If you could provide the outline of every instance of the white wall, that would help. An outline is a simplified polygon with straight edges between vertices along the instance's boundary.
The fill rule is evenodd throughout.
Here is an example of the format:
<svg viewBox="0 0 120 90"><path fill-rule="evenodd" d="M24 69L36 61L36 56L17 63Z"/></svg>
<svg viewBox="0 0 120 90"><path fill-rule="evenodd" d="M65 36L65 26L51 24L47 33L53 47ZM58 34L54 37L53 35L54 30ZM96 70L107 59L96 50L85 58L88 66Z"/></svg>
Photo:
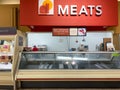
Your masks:
<svg viewBox="0 0 120 90"><path fill-rule="evenodd" d="M61 37L57 36L52 36L52 33L28 33L28 46L33 47L31 46L37 45L35 46L42 45L47 45L49 51L65 51L70 49L68 48L77 48L81 45L80 44L88 45L89 47L89 51L95 51L96 45L98 45L103 42L103 38L112 38L112 32L87 32L87 36L84 37L85 39L84 43L83 40L82 42L83 36L72 36L68 37L62 36ZM77 43L76 44L76 39L79 42Z"/></svg>

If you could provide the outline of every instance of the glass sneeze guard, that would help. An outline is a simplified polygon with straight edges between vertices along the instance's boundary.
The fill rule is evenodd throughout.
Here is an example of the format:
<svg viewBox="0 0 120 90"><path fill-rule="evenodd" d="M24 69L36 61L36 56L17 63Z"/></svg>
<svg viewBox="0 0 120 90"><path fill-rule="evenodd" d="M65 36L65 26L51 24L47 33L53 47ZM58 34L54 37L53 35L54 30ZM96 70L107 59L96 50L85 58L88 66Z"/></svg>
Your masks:
<svg viewBox="0 0 120 90"><path fill-rule="evenodd" d="M94 52L96 53L92 52L23 52L21 58L19 69L24 70L24 69L31 70L29 69L45 70L62 69L66 69L64 70L71 69L75 70L90 69L119 69L120 67L120 58L119 54L118 56L112 56L114 55L112 54L116 52Z"/></svg>

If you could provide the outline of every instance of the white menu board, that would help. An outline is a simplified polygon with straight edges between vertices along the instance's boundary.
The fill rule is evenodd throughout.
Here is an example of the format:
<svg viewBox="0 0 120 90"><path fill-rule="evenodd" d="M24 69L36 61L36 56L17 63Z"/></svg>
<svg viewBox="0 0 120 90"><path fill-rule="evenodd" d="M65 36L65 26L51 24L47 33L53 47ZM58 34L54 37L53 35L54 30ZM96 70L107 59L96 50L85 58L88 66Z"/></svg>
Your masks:
<svg viewBox="0 0 120 90"><path fill-rule="evenodd" d="M71 35L75 36L74 35L77 36L77 28L70 28L70 36L73 36Z"/></svg>

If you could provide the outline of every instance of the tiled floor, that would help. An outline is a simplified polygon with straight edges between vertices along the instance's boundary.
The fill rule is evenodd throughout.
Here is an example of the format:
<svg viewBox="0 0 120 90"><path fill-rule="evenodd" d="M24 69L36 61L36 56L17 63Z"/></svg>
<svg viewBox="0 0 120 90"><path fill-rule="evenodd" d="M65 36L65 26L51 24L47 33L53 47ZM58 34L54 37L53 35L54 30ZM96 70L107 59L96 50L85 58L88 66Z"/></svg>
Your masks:
<svg viewBox="0 0 120 90"><path fill-rule="evenodd" d="M100 88L100 89L95 88L97 89L93 88L95 89L91 88L89 89L81 88L79 89L16 89L19 90L120 90L120 88L114 88L108 89L102 88L104 89ZM1 90L12 90L10 89L0 89Z"/></svg>
<svg viewBox="0 0 120 90"><path fill-rule="evenodd" d="M99 89L91 89L93 88L89 89L79 88L81 89L18 89L21 90L120 90L120 88L116 88L108 89L101 89L103 88Z"/></svg>

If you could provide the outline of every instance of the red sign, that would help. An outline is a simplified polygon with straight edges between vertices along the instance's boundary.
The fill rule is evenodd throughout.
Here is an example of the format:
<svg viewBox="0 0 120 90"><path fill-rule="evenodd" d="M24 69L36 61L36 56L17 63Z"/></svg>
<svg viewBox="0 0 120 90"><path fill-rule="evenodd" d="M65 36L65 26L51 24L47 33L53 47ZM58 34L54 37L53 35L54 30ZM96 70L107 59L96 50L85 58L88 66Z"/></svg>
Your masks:
<svg viewBox="0 0 120 90"><path fill-rule="evenodd" d="M23 25L31 25L48 26L114 26L118 25L118 1L116 0L80 0L20 0L20 24Z"/></svg>
<svg viewBox="0 0 120 90"><path fill-rule="evenodd" d="M69 36L69 29L67 28L53 28L53 33L52 31L53 35L54 36Z"/></svg>

